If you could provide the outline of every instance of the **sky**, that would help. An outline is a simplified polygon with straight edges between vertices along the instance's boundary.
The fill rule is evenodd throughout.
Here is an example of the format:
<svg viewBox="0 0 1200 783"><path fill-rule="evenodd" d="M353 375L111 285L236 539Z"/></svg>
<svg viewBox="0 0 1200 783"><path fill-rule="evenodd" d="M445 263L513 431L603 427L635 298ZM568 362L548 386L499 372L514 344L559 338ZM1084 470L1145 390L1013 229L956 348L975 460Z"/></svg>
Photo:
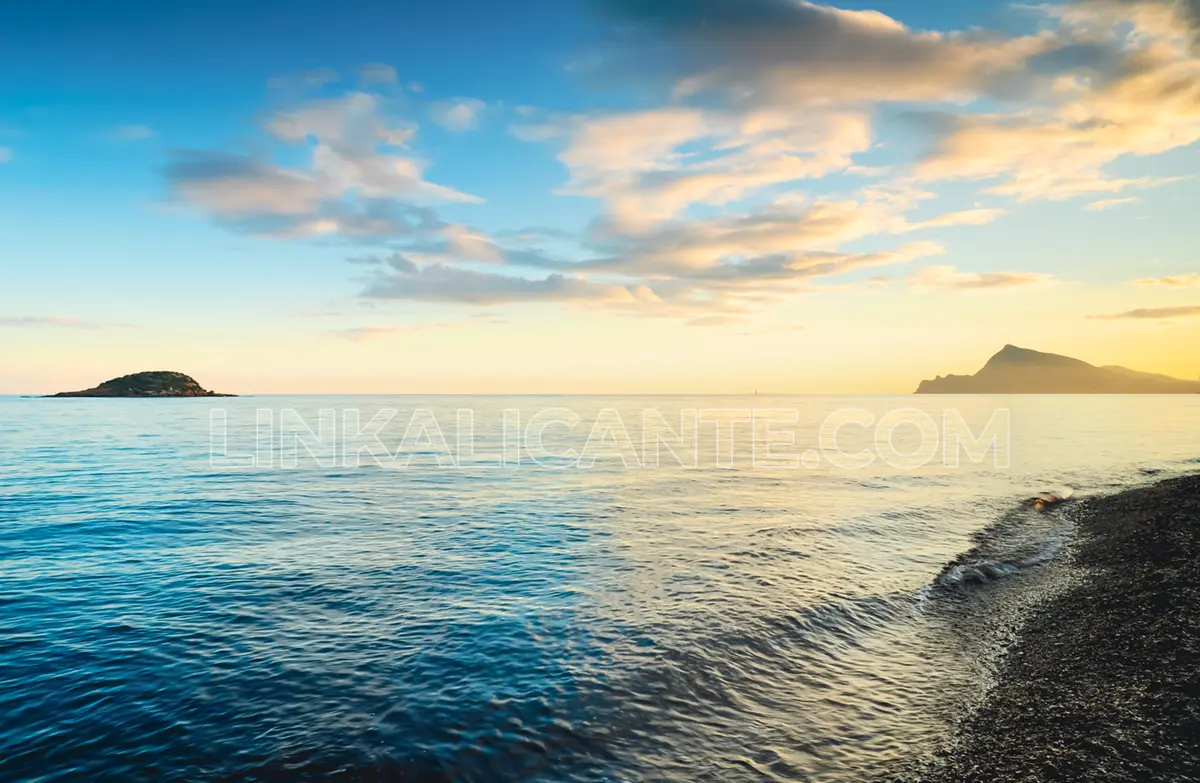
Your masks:
<svg viewBox="0 0 1200 783"><path fill-rule="evenodd" d="M908 393L925 377L973 372L1006 343L1186 378L1200 377L1200 276L1195 209L1200 190L1200 0L1078 0L1040 4L887 0L826 5L787 0L308 1L43 0L0 5L0 394L56 392L151 368L187 372L208 388L240 393Z"/></svg>

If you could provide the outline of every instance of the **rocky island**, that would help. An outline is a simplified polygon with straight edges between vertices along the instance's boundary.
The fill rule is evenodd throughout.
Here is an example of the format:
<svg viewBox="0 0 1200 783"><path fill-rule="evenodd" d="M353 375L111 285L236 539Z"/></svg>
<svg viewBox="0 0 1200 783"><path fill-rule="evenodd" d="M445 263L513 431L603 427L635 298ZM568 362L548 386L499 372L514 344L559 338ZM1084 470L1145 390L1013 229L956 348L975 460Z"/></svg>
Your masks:
<svg viewBox="0 0 1200 783"><path fill-rule="evenodd" d="M56 397L102 397L109 398L120 397L125 398L160 397L231 397L236 395L222 394L204 389L191 377L182 373L169 371L150 371L132 374L109 380L93 388L80 391L64 392L49 396Z"/></svg>
<svg viewBox="0 0 1200 783"><path fill-rule="evenodd" d="M1118 366L1096 366L1074 358L1017 347L1009 344L992 357L980 371L973 375L952 375L921 381L916 394L1165 394L1200 393L1200 381L1183 380L1164 375L1136 371Z"/></svg>

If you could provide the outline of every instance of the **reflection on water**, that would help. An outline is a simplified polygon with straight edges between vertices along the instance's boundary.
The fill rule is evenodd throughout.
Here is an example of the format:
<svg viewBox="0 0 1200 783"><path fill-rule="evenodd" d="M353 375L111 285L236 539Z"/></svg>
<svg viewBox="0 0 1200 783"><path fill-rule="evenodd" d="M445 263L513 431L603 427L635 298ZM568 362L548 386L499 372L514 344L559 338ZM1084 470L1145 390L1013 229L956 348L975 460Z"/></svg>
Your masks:
<svg viewBox="0 0 1200 783"><path fill-rule="evenodd" d="M986 685L989 664L1028 603L1051 584L1045 563L1070 537L1069 511L1038 512L1022 500L1069 485L1086 494L1149 478L1146 472L1196 469L1200 398L917 399L932 412L952 403L976 427L999 405L1012 407L1012 465L960 467L770 470L737 459L729 468L628 470L609 459L588 470L439 470L427 459L406 468L233 470L209 466L209 400L0 400L0 780L858 780L889 777L930 753ZM571 407L587 422L606 406L636 415L648 400L632 398L250 398L224 401L232 437L252 431L256 407L362 409L364 422L379 408L476 409L484 447L502 408ZM915 403L909 398L772 398L812 424L846 404L879 412ZM753 407L759 400L652 398L657 409Z"/></svg>

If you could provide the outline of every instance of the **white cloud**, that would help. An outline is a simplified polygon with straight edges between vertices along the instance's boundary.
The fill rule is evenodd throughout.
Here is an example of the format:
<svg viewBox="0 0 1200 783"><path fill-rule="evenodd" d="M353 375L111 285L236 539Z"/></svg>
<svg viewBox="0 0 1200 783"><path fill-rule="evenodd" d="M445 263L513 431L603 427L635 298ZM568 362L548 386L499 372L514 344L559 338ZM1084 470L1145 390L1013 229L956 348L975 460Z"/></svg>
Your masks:
<svg viewBox="0 0 1200 783"><path fill-rule="evenodd" d="M1130 282L1136 285L1154 287L1179 288L1186 287L1200 287L1200 273L1190 273L1186 274L1156 278L1142 278Z"/></svg>
<svg viewBox="0 0 1200 783"><path fill-rule="evenodd" d="M606 299L619 296L621 287L592 282L582 277L556 273L538 278L495 272L482 272L437 263L393 274L381 275L371 282L364 295L371 298L390 299L417 299L427 301L465 303L485 305L519 301L557 301Z"/></svg>
<svg viewBox="0 0 1200 783"><path fill-rule="evenodd" d="M397 85L399 82L398 75L394 67L380 63L370 63L363 66L360 70L360 81L365 85L381 84L384 85Z"/></svg>
<svg viewBox="0 0 1200 783"><path fill-rule="evenodd" d="M235 218L261 216L307 215L316 211L326 191L313 175L281 167L266 160L235 153L195 151L179 153L168 170L168 177L178 198L219 218Z"/></svg>
<svg viewBox="0 0 1200 783"><path fill-rule="evenodd" d="M964 292L1001 291L1045 285L1054 281L1053 275L1040 273L1020 272L967 273L958 271L955 266L929 266L916 271L909 276L909 288L919 291L934 290Z"/></svg>
<svg viewBox="0 0 1200 783"><path fill-rule="evenodd" d="M552 302L709 325L725 324L783 299L822 290L878 287L863 274L941 254L941 243L909 234L992 223L1006 210L981 206L976 192L941 210L931 182L976 180L981 190L1021 201L1087 196L1094 210L1133 202L1124 192L1177 181L1130 171L1114 174L1115 162L1163 152L1200 141L1200 65L1191 46L1193 29L1175 7L1159 0L1074 0L1052 7L1024 8L1040 26L1033 35L913 30L881 12L844 10L799 0L599 0L618 21L577 71L635 82L640 97L659 97L639 108L564 116L525 110L511 132L523 140L551 145L568 173L557 193L598 199L602 209L583 237L567 238L534 231L488 234L468 225L441 221L432 205L479 200L428 179L429 164L413 152L418 126L391 111L412 97L355 92L273 113L264 125L274 142L308 154L301 165L282 165L280 156L208 152L181 156L169 172L176 197L237 230L273 237L324 236L386 244L386 251L359 257L367 298L465 303ZM908 276L912 290L998 291L1048 284L1055 278L1040 272L964 272L952 266L929 266ZM903 158L907 144L878 151L896 113L879 109L894 103L919 104L907 112L932 148L922 159ZM455 132L477 128L486 104L460 97L429 105L432 120ZM366 66L361 75L363 85L399 83L388 66ZM881 181L849 191L840 173ZM871 253L851 244L870 238Z"/></svg>
<svg viewBox="0 0 1200 783"><path fill-rule="evenodd" d="M1128 197L1124 198L1104 199L1089 203L1085 208L1090 211L1106 211L1120 206L1138 203L1141 201L1141 197Z"/></svg>
<svg viewBox="0 0 1200 783"><path fill-rule="evenodd" d="M473 130L478 126L481 117L486 109L486 105L483 101L472 98L458 98L434 103L430 108L430 114L433 121L449 130L459 132Z"/></svg>
<svg viewBox="0 0 1200 783"><path fill-rule="evenodd" d="M413 123L395 121L385 115L383 104L378 96L364 92L349 92L338 98L310 101L291 111L277 112L270 116L265 123L266 130L279 139L290 142L300 142L310 139L333 146L349 154L364 154L372 152L380 145L399 147L406 147L416 134L416 127Z"/></svg>
<svg viewBox="0 0 1200 783"><path fill-rule="evenodd" d="M855 239L992 223L1006 210L979 206L916 219L910 213L934 196L911 183L958 179L985 181L986 191L1026 201L1037 198L1062 199L1164 185L1179 178L1109 174L1107 166L1122 157L1156 154L1200 140L1200 73L1178 12L1158 0L1078 0L1062 7L1025 9L1044 16L1038 34L1014 37L983 31L939 33L915 31L879 12L848 11L796 0L657 0L606 0L604 4L618 19L605 48L580 61L576 69L667 88L669 103L636 111L559 117L510 129L524 141L555 144L570 177L559 192L601 198L605 210L588 237L598 257L575 265L577 273L616 280L637 297L625 309L651 314L708 312L723 319L861 269L899 263L942 252L937 242L919 242L876 253L850 253L842 248ZM925 111L923 131L935 133L936 144L926 159L876 166L857 160L874 149L878 105L897 102L941 103L946 111ZM970 273L942 265L917 271L908 280L913 290L998 291L1050 284L1054 276L1038 272ZM856 198L815 198L795 192L836 173L892 179L890 183L863 189ZM1095 209L1130 203L1129 197L1095 200Z"/></svg>
<svg viewBox="0 0 1200 783"><path fill-rule="evenodd" d="M56 316L0 316L0 328L58 328L91 330L114 326L124 326L124 324L110 324Z"/></svg>
<svg viewBox="0 0 1200 783"><path fill-rule="evenodd" d="M906 263L943 252L939 244L929 241L911 242L893 250L865 253L840 251L841 244L875 234L899 234L922 230L925 222L911 222L903 215L920 200L918 193L877 192L856 200L806 203L783 199L757 211L704 220L678 219L659 224L652 230L629 234L615 224L597 226L587 243L595 255L580 261L564 261L529 247L509 248L465 227L450 226L440 232L441 240L403 253L402 258L377 258L377 268L391 267L370 279L364 295L370 297L481 304L508 302L557 301L637 315L688 319L737 316L795 295L821 290L824 281L865 270ZM974 210L927 221L937 225L980 222L984 218ZM493 272L470 267L481 264L497 267Z"/></svg>
<svg viewBox="0 0 1200 783"><path fill-rule="evenodd" d="M425 177L426 161L404 152L415 137L416 126L389 117L379 96L353 91L339 98L308 102L292 110L273 113L264 122L265 131L281 143L303 147L309 155L305 165L283 166L266 157L221 151L187 151L178 153L166 172L173 197L238 230L262 236L284 238L329 235L357 238L408 237L441 229L444 225L427 207L443 203L480 203L480 198L430 181Z"/></svg>
<svg viewBox="0 0 1200 783"><path fill-rule="evenodd" d="M913 223L904 215L929 195L918 191L875 188L866 190L856 199L806 201L783 196L754 211L701 220L679 219L662 223L650 229L628 232L621 223L597 226L592 240L612 257L604 263L607 268L634 269L641 273L674 275L697 270L712 270L723 267L745 269L764 257L799 257L812 252L834 252L844 243L870 236L904 234L932 227L988 222L1003 213L999 210L967 210Z"/></svg>
<svg viewBox="0 0 1200 783"><path fill-rule="evenodd" d="M1200 304L1190 306L1181 306L1154 308L1141 308L1113 314L1090 316L1094 319L1109 320L1166 320L1189 317L1200 316Z"/></svg>
<svg viewBox="0 0 1200 783"><path fill-rule="evenodd" d="M853 162L870 127L820 128L831 117L869 116L869 107L894 102L944 103L952 110L940 119L940 142L915 171L921 180L993 180L987 191L1025 201L1037 198L1062 199L1163 185L1177 178L1112 175L1105 169L1118 158L1156 154L1200 141L1200 62L1193 47L1200 17L1190 5L1163 0L1082 0L1024 9L1043 18L1038 34L1014 37L989 31L935 32L913 30L881 12L845 10L800 0L661 0L605 0L602 5L617 19L607 45L584 60L590 70L651 85L664 84L674 97L671 107L612 117L578 119L562 158L573 174L566 190L603 197L610 211L650 221L666 218L693 204L725 204L758 188L836 172L883 173ZM768 146L750 144L752 132L715 128L717 117L750 117L757 112L781 119ZM989 113L960 109L983 97L999 98ZM517 129L523 138L551 135L544 126ZM606 172L598 155L617 154Z"/></svg>
<svg viewBox="0 0 1200 783"><path fill-rule="evenodd" d="M917 167L923 179L1000 179L988 192L1012 196L1024 201L1039 198L1062 200L1077 196L1156 186L1179 180L1174 177L1114 177L1105 169L1122 157L1156 155L1200 141L1200 63L1192 44L1192 22L1177 5L1153 0L1083 0L1063 6L1044 9L1064 22L1057 35L1079 47L1109 52L1105 70L1083 66L1072 68L1071 86L1048 105L1034 104L1009 113L978 114L959 117L931 155ZM1120 203L1112 199L1096 203Z"/></svg>
<svg viewBox="0 0 1200 783"><path fill-rule="evenodd" d="M461 321L409 324L385 326L375 325L370 325L345 329L333 330L330 334L355 342L364 342L401 334L450 330L499 323L493 319L474 319Z"/></svg>
<svg viewBox="0 0 1200 783"><path fill-rule="evenodd" d="M988 224L1007 214L1006 210L995 208L975 208L971 209L948 213L923 221L907 224L904 230L908 231L923 230L956 226L976 226Z"/></svg>
<svg viewBox="0 0 1200 783"><path fill-rule="evenodd" d="M14 155L12 149L8 147L0 146L0 164L8 163L13 159Z"/></svg>
<svg viewBox="0 0 1200 783"><path fill-rule="evenodd" d="M870 147L869 118L861 111L803 109L707 110L678 106L661 109L603 116L578 116L539 126L518 126L513 130L520 139L535 141L558 139L566 144L558 158L569 168L571 179L561 192L601 197L615 219L631 226L644 226L671 218L694 204L723 206L759 189L787 182L818 178L849 167L853 155Z"/></svg>

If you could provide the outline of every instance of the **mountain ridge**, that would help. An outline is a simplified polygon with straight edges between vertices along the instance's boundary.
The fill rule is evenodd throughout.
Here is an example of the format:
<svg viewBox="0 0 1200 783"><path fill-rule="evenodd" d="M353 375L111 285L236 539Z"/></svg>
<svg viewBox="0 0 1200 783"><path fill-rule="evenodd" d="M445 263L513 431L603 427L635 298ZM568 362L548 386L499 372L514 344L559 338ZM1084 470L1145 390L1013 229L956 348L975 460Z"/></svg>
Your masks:
<svg viewBox="0 0 1200 783"><path fill-rule="evenodd" d="M989 359L975 375L949 375L921 381L915 393L920 394L1165 394L1200 393L1200 381L1189 381L1160 374L1137 371L1116 365L1096 366L1072 357L1036 351L1008 344Z"/></svg>

